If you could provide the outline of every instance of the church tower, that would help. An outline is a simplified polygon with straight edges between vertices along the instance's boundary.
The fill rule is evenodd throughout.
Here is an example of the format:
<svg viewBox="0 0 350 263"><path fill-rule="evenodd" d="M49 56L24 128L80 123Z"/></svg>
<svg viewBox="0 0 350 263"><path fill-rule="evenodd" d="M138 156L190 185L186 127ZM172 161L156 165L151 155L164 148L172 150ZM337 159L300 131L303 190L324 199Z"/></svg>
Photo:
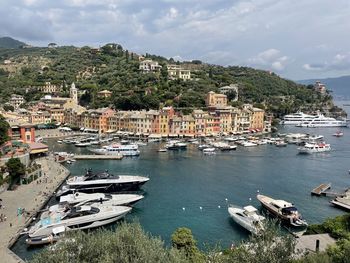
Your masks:
<svg viewBox="0 0 350 263"><path fill-rule="evenodd" d="M78 105L78 91L76 87L75 86L74 81L71 85L70 92L70 97L76 105L77 103Z"/></svg>

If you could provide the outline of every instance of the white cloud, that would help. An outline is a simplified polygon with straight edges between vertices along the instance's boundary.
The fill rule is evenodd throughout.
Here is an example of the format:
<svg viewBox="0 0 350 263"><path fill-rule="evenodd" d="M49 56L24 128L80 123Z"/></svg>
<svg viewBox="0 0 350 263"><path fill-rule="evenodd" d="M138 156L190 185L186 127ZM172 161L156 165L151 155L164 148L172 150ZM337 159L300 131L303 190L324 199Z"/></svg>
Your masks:
<svg viewBox="0 0 350 263"><path fill-rule="evenodd" d="M287 56L281 55L281 51L273 48L271 48L261 52L256 56L252 58L248 59L248 63L253 66L259 66L257 67L263 66L263 68L270 69L270 68L277 71L281 71L284 70L290 59Z"/></svg>
<svg viewBox="0 0 350 263"><path fill-rule="evenodd" d="M119 43L128 48L136 47L135 52L157 54L169 57L175 54L185 58L189 57L223 65L235 63L244 64L280 71L288 77L315 73L326 74L329 69L348 69L349 59L346 51L350 45L350 38L344 36L350 26L348 15L350 11L350 5L348 0L331 1L327 0L237 0L233 1L221 0L158 0L154 1L134 0L64 0L60 1L42 0L1 0L2 6L0 13L0 35L9 35L33 44L46 45L48 41L54 41L60 44L89 45L101 45L111 41ZM328 61L322 66L316 65L313 61ZM16 23L10 23L14 17L16 17Z"/></svg>
<svg viewBox="0 0 350 263"><path fill-rule="evenodd" d="M341 53L337 54L329 61L328 61L321 63L307 63L303 65L303 69L307 70L308 71L337 71L350 70L350 52L345 52L347 53Z"/></svg>

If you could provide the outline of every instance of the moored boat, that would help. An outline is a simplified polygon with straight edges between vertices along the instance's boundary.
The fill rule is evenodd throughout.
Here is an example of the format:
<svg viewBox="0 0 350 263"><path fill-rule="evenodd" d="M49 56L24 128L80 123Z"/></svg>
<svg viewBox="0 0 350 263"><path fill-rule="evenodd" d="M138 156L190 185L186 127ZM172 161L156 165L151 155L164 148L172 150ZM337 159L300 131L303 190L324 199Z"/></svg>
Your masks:
<svg viewBox="0 0 350 263"><path fill-rule="evenodd" d="M124 156L136 156L140 155L140 151L138 149L138 145L134 144L123 145L119 144L112 144L110 145L101 147L103 148L95 149L89 149L91 152L102 155L120 155L120 154Z"/></svg>
<svg viewBox="0 0 350 263"><path fill-rule="evenodd" d="M242 208L231 205L228 207L228 211L233 220L238 224L250 232L254 234L259 234L259 233L263 228L263 223L262 223L265 218L257 213L258 210L254 207L250 205L244 207Z"/></svg>
<svg viewBox="0 0 350 263"><path fill-rule="evenodd" d="M284 223L294 227L306 227L308 223L304 220L303 220L301 215L298 211L296 207L291 203L287 202L283 200L278 200L271 198L267 196L258 194L257 198L265 209L269 211L273 216L278 218L279 219Z"/></svg>
<svg viewBox="0 0 350 263"><path fill-rule="evenodd" d="M54 238L59 233L63 233L69 231L81 229L89 229L105 225L116 221L120 219L130 212L132 208L127 206L109 206L102 204L96 204L93 206L84 206L71 207L67 206L66 208L49 210L43 212L38 222L28 230L28 235L27 244L31 245L49 243L55 241Z"/></svg>
<svg viewBox="0 0 350 263"><path fill-rule="evenodd" d="M337 137L341 137L345 134L341 131L337 131L337 132L333 134L333 136Z"/></svg>
<svg viewBox="0 0 350 263"><path fill-rule="evenodd" d="M305 145L297 148L299 152L299 153L304 154L309 154L316 153L327 152L331 150L330 144L327 144L323 142L321 143L305 143Z"/></svg>
<svg viewBox="0 0 350 263"><path fill-rule="evenodd" d="M97 193L86 193L76 192L76 193L63 196L60 197L59 202L60 203L67 203L71 205L80 205L88 203L98 202L115 206L118 205L131 205L135 203L144 198L144 196L143 195L135 194L119 194Z"/></svg>
<svg viewBox="0 0 350 263"><path fill-rule="evenodd" d="M73 193L78 191L81 192L109 192L117 190L135 190L137 189L148 181L150 179L147 177L135 175L115 175L111 174L107 171L100 173L93 174L91 170L88 170L84 176L74 176L66 180L66 184L56 193L56 197L59 197L63 195Z"/></svg>

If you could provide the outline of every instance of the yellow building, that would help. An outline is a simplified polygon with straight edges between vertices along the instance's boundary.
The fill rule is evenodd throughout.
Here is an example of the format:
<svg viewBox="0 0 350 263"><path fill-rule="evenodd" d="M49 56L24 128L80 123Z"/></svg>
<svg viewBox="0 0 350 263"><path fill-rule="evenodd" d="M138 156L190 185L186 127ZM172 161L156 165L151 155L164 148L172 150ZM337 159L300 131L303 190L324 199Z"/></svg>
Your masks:
<svg viewBox="0 0 350 263"><path fill-rule="evenodd" d="M264 121L264 117L265 113L264 110L263 110L259 108L252 108L253 114L252 112L251 127L249 128L253 129L257 129L261 131L264 130L264 125L265 127Z"/></svg>

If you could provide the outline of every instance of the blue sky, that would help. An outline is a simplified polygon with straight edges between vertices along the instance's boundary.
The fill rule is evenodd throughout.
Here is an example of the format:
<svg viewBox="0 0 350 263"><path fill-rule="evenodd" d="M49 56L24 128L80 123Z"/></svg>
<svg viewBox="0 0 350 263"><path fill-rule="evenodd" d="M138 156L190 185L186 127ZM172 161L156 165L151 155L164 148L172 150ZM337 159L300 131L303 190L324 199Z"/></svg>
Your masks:
<svg viewBox="0 0 350 263"><path fill-rule="evenodd" d="M34 45L45 46L51 41L60 45L91 46L99 46L109 42L119 43L125 48L141 54L150 53L184 60L199 59L206 62L223 65L244 65L273 71L282 76L293 79L332 77L350 74L350 0L193 0L59 0L0 0L0 36L10 36Z"/></svg>

